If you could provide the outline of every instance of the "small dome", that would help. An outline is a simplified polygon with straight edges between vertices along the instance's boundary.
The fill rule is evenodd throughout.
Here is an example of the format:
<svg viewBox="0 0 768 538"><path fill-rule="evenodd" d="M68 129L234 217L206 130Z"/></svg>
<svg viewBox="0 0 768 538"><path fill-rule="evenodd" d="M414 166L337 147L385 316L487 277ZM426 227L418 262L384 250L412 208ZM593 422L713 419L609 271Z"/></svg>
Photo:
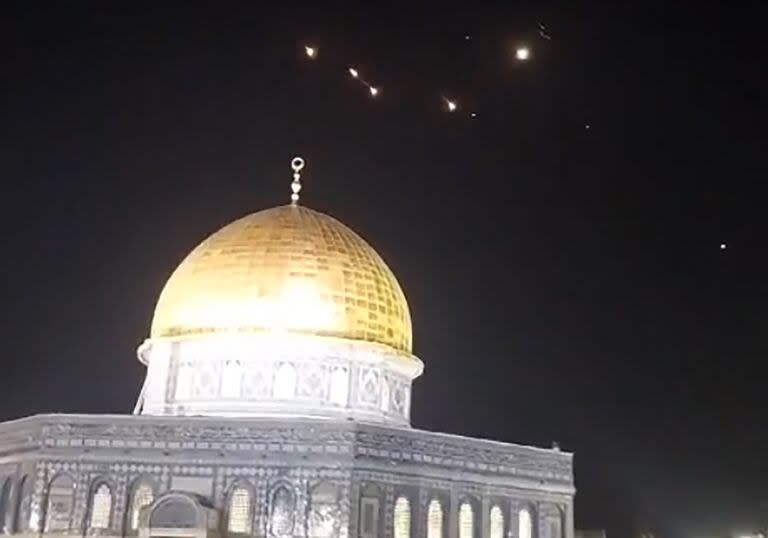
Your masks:
<svg viewBox="0 0 768 538"><path fill-rule="evenodd" d="M206 335L263 332L285 332L364 341L381 344L409 354L412 348L412 326L406 298L394 275L379 255L360 236L332 217L304 207L287 205L253 213L226 226L209 237L193 250L178 267L167 282L156 305L150 337L176 339Z"/></svg>

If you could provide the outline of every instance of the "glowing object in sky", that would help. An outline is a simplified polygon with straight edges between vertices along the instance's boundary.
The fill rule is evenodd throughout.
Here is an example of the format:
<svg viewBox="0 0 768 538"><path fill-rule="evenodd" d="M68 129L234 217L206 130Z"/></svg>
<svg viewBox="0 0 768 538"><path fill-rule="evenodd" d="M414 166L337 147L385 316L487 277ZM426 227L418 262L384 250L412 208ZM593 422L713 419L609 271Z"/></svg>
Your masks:
<svg viewBox="0 0 768 538"><path fill-rule="evenodd" d="M359 71L355 68L349 66L348 72L353 78L358 80L367 87L369 92L371 96L376 97L380 90L376 87L367 82L366 80L361 77Z"/></svg>
<svg viewBox="0 0 768 538"><path fill-rule="evenodd" d="M317 54L317 49L314 47L308 45L306 46L305 47L305 52L308 58L312 59L316 58Z"/></svg>
<svg viewBox="0 0 768 538"><path fill-rule="evenodd" d="M530 56L530 51L529 47L521 46L516 49L515 54L516 59L522 61L528 60Z"/></svg>
<svg viewBox="0 0 768 538"><path fill-rule="evenodd" d="M446 104L449 112L454 112L457 108L457 103L454 101L447 99L446 100Z"/></svg>
<svg viewBox="0 0 768 538"><path fill-rule="evenodd" d="M726 243L721 243L720 246L720 250L725 250L727 247Z"/></svg>

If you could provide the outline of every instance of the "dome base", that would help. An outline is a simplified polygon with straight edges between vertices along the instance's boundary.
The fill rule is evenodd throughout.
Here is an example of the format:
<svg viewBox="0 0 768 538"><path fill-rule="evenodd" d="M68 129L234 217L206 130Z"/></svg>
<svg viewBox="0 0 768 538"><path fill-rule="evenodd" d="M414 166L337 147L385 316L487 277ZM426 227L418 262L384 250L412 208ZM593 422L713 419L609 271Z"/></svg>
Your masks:
<svg viewBox="0 0 768 538"><path fill-rule="evenodd" d="M140 404L140 412L147 415L248 417L305 417L376 422L404 426L409 425L411 384L424 368L419 359L379 344L305 335L264 333L247 335L215 336L180 339L148 339L138 350L140 360L149 366Z"/></svg>

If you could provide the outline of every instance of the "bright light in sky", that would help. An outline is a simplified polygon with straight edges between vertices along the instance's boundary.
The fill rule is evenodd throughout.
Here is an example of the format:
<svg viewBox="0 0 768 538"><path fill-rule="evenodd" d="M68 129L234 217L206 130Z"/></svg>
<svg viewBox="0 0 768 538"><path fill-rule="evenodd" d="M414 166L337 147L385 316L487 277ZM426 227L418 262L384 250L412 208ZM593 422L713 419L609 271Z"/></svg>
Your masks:
<svg viewBox="0 0 768 538"><path fill-rule="evenodd" d="M349 68L348 71L351 75L354 78L358 78L359 74L357 70L354 68Z"/></svg>
<svg viewBox="0 0 768 538"><path fill-rule="evenodd" d="M456 110L457 109L457 105L456 102L446 99L446 103L449 111L452 112Z"/></svg>
<svg viewBox="0 0 768 538"><path fill-rule="evenodd" d="M529 48L524 46L521 46L516 49L515 54L517 60L519 60L523 61L528 60L530 56L530 52Z"/></svg>
<svg viewBox="0 0 768 538"><path fill-rule="evenodd" d="M721 243L720 246L720 250L725 250L727 247L726 243Z"/></svg>
<svg viewBox="0 0 768 538"><path fill-rule="evenodd" d="M372 96L377 96L379 92L379 89L373 86L372 85L369 89Z"/></svg>
<svg viewBox="0 0 768 538"><path fill-rule="evenodd" d="M305 52L308 57L312 59L316 57L317 53L317 49L311 46L305 46Z"/></svg>

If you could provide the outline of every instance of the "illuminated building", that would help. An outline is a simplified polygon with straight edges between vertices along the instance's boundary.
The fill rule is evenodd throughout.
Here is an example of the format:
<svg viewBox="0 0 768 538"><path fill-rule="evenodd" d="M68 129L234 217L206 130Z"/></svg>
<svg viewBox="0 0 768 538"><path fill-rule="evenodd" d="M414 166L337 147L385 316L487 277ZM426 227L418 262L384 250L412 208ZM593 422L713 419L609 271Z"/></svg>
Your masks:
<svg viewBox="0 0 768 538"><path fill-rule="evenodd" d="M574 538L572 455L556 448L543 449L419 430L410 426L411 384L423 371L423 362L412 353L412 326L407 300L394 274L371 246L338 220L298 204L302 161L295 160L292 203L251 214L220 229L195 248L171 275L157 301L149 338L138 348L138 358L148 369L134 415L39 415L0 424L0 511L4 533L22 536L86 535L190 538L194 537L527 538Z"/></svg>

